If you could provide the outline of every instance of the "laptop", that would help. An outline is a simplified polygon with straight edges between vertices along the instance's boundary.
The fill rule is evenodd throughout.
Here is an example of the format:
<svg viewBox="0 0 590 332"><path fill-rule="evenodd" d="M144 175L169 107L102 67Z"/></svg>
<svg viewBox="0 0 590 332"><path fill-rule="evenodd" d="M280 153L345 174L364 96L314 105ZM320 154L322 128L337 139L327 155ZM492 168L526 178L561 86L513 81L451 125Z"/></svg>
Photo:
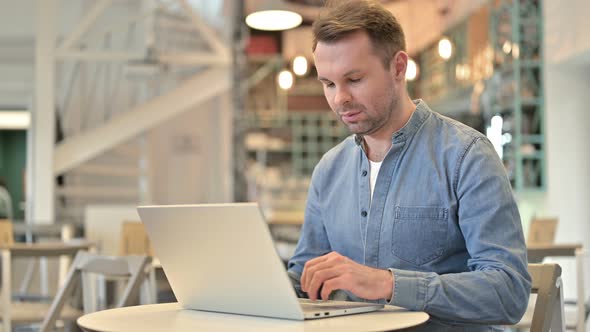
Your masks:
<svg viewBox="0 0 590 332"><path fill-rule="evenodd" d="M160 261L174 293L178 301L183 308L207 311L299 320L314 319L375 311L385 307L380 304L337 301L313 301L297 298L283 264L276 252L268 227L256 203L230 203L225 204L150 206L139 206L138 212L144 224L156 255Z"/></svg>

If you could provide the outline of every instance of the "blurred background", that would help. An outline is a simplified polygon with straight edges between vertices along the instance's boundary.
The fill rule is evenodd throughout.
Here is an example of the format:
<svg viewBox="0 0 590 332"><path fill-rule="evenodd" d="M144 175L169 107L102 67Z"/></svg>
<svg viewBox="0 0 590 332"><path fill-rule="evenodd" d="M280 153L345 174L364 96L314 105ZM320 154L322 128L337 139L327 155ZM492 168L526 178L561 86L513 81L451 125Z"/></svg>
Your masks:
<svg viewBox="0 0 590 332"><path fill-rule="evenodd" d="M20 0L0 0L0 188L0 216L27 225L74 225L79 235L87 234L89 227L105 227L109 220L138 220L134 207L139 204L187 204L240 201L258 201L277 241L278 252L287 260L298 237L311 172L321 155L350 134L332 115L316 77L311 50L311 25L324 1L320 0ZM488 136L504 163L520 208L525 235L532 219L551 218L559 220L553 241L590 245L590 132L586 127L590 122L590 24L587 19L589 0L381 0L403 25L411 59L407 79L411 98L423 98L436 111L470 125ZM256 13L269 9L289 11L295 16L272 16L257 21ZM564 273L566 284L576 284L573 272L570 278ZM575 286L565 292L575 298Z"/></svg>

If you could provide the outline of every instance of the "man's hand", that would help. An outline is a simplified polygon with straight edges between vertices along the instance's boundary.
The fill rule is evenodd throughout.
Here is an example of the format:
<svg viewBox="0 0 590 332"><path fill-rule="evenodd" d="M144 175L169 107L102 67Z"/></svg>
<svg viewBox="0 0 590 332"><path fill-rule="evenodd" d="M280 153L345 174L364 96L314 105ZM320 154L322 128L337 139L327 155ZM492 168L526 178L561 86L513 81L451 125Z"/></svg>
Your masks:
<svg viewBox="0 0 590 332"><path fill-rule="evenodd" d="M347 290L359 297L370 300L384 299L388 300L391 298L393 290L393 277L391 271L378 269L365 266L335 252L332 252L325 255L310 260L305 264L301 279L301 289L306 292L311 300L316 300L318 296L318 291L321 286L321 299L327 300L331 292L338 289Z"/></svg>

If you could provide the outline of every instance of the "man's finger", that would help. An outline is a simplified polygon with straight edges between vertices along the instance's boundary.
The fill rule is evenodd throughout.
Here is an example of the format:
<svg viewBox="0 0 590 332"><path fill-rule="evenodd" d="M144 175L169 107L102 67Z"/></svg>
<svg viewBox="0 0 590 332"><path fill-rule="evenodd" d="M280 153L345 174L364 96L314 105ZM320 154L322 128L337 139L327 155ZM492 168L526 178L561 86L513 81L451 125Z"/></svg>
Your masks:
<svg viewBox="0 0 590 332"><path fill-rule="evenodd" d="M331 293L336 290L341 289L345 289L346 285L346 277L343 275L338 275L340 276L325 281L322 286L321 293L320 295L322 300L328 300Z"/></svg>
<svg viewBox="0 0 590 332"><path fill-rule="evenodd" d="M308 293L310 292L309 288L312 280L317 272L337 266L343 263L344 260L339 258L343 256L337 256L328 254L328 255L323 256L325 259L316 261L308 267L307 263L304 269L304 278L302 275L301 284L302 290ZM328 257L325 256L331 255Z"/></svg>
<svg viewBox="0 0 590 332"><path fill-rule="evenodd" d="M320 291L322 288L325 281L334 278L338 277L342 272L342 268L338 266L333 267L329 267L316 271L310 281L308 287L307 286L308 291L307 292L310 299L314 300L320 297Z"/></svg>
<svg viewBox="0 0 590 332"><path fill-rule="evenodd" d="M309 270L314 267L314 266L323 262L329 259L330 258L332 253L328 253L328 254L314 258L306 262L301 276L300 283L303 291L307 292L306 287L309 281L307 280L311 277L309 277Z"/></svg>

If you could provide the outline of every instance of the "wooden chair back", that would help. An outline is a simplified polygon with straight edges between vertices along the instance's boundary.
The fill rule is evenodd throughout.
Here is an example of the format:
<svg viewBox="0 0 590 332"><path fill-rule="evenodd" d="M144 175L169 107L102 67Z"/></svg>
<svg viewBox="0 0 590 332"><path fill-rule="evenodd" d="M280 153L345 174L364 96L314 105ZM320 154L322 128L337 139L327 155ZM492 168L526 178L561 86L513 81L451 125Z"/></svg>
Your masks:
<svg viewBox="0 0 590 332"><path fill-rule="evenodd" d="M122 223L121 230L121 237L119 254L123 256L130 255L142 255L153 256L153 250L148 236L143 223L135 221L126 221Z"/></svg>
<svg viewBox="0 0 590 332"><path fill-rule="evenodd" d="M532 278L532 287L531 292L537 294L531 325L530 332L544 332L560 330L563 331L560 327L564 327L563 312L563 296L561 286L561 267L557 264L528 264L529 272Z"/></svg>
<svg viewBox="0 0 590 332"><path fill-rule="evenodd" d="M9 246L14 244L14 240L13 227L12 222L8 219L0 219L0 246Z"/></svg>
<svg viewBox="0 0 590 332"><path fill-rule="evenodd" d="M527 245L540 245L553 244L555 240L556 233L558 224L558 218L535 218L531 220L528 234Z"/></svg>

